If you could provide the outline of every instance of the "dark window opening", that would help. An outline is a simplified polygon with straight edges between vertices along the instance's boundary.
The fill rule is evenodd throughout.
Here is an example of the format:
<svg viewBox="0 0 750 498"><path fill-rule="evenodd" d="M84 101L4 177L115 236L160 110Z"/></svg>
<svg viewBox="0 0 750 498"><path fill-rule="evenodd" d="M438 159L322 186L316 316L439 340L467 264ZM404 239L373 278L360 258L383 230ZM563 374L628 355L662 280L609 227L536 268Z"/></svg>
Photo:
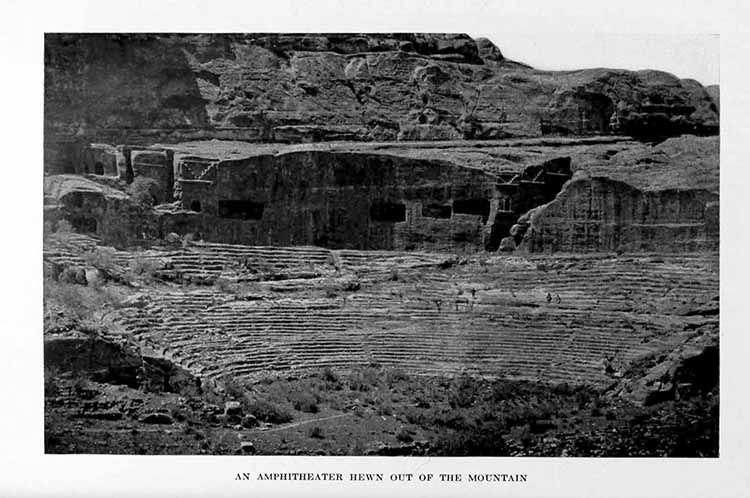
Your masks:
<svg viewBox="0 0 750 498"><path fill-rule="evenodd" d="M219 216L225 218L230 218L248 220L260 220L262 217L265 204L257 202L240 200L220 200L218 205L219 209Z"/></svg>
<svg viewBox="0 0 750 498"><path fill-rule="evenodd" d="M201 211L201 204L199 200L193 200L190 205L190 208L192 211L199 212Z"/></svg>
<svg viewBox="0 0 750 498"><path fill-rule="evenodd" d="M379 202L373 204L370 209L370 216L373 221L397 222L401 222L405 221L405 204L395 203Z"/></svg>
<svg viewBox="0 0 750 498"><path fill-rule="evenodd" d="M437 218L450 218L452 213L452 209L450 205L434 204L422 205L422 214L424 217Z"/></svg>
<svg viewBox="0 0 750 498"><path fill-rule="evenodd" d="M458 214L463 214L478 215L482 216L484 221L488 220L490 209L490 202L485 199L462 199L453 201L453 211Z"/></svg>
<svg viewBox="0 0 750 498"><path fill-rule="evenodd" d="M99 162L96 162L94 165L94 174L101 175L105 174L104 173L104 167L103 163Z"/></svg>

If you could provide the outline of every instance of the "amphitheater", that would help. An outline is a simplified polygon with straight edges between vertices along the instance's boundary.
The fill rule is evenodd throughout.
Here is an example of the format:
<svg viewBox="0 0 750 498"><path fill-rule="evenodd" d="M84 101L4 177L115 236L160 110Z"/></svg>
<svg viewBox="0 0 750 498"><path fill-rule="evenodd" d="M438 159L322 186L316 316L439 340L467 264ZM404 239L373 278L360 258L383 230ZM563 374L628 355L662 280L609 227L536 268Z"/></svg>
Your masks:
<svg viewBox="0 0 750 498"><path fill-rule="evenodd" d="M46 229L43 261L51 276L67 268L91 270L91 254L106 251L108 285L117 285L127 298L111 312L115 325L106 334L134 343L142 354L168 359L206 382L261 379L268 375L319 369L348 370L373 363L395 366L421 375L478 375L608 387L629 376L635 364L656 365L704 335L718 341L719 250L718 109L701 84L658 72L602 70L544 72L504 59L495 46L460 35L315 36L155 35L109 37L54 35L47 36L44 206ZM146 204L138 200L133 187L146 180L151 187Z"/></svg>
<svg viewBox="0 0 750 498"><path fill-rule="evenodd" d="M715 326L719 317L693 313L716 299L718 286L718 257L704 254L568 255L522 257L486 255L458 259L454 254L339 250L310 247L257 247L195 242L182 249L155 248L144 252L116 252L117 267L125 272L133 259L152 261L161 280L189 282L193 285L153 285L136 294L119 312L119 323L145 350L172 360L202 379L255 379L271 373L328 367L344 370L372 363L397 366L419 374L473 374L606 386L617 380L634 360L670 351L703 328ZM81 255L95 246L97 240L79 235L59 242L52 239L44 252L46 261L63 265L84 265ZM232 290L206 284L222 278L236 286Z"/></svg>

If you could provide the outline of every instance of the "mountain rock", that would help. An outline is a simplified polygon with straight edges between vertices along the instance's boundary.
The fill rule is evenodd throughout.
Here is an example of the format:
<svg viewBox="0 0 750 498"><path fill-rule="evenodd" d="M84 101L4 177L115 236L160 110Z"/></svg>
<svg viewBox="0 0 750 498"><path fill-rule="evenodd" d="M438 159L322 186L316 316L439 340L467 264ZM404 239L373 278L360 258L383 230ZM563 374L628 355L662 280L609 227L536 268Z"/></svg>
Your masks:
<svg viewBox="0 0 750 498"><path fill-rule="evenodd" d="M48 34L45 38L45 164L50 172L72 172L84 143L139 144L172 143L194 139L228 139L248 141L283 142L491 139L548 135L583 135L621 133L649 139L687 133L710 134L718 131L718 111L706 89L692 80L681 80L665 72L600 69L555 72L538 70L505 59L492 42L459 34L242 34L179 35L175 34Z"/></svg>

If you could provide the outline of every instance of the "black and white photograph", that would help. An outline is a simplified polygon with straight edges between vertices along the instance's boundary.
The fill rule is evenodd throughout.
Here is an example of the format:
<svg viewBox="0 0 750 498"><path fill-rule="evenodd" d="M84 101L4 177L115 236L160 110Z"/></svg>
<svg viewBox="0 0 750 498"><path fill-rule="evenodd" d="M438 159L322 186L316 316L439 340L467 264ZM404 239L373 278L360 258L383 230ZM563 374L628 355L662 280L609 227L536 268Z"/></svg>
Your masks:
<svg viewBox="0 0 750 498"><path fill-rule="evenodd" d="M743 8L639 2L614 6L575 0L571 4L448 0L366 3L323 0L318 8L298 2L160 2L127 5L76 0L47 9L18 3L18 22L2 21L5 162L3 273L3 408L0 496L457 496L746 496L750 489L746 458L746 298L745 157L750 103L743 87Z"/></svg>
<svg viewBox="0 0 750 498"><path fill-rule="evenodd" d="M45 451L53 453L484 456L718 457L719 361L719 87L651 68L637 71L597 68L549 72L505 57L495 40L454 33L232 34L45 34L44 264Z"/></svg>

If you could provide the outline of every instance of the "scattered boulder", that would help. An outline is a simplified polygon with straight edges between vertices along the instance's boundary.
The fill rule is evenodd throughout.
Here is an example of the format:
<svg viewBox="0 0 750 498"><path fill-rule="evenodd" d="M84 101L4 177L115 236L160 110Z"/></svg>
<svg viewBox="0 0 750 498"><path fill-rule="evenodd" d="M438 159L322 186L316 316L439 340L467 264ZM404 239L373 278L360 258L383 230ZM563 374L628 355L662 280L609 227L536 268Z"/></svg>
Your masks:
<svg viewBox="0 0 750 498"><path fill-rule="evenodd" d="M503 252L513 252L516 248L516 244L514 239L511 235L502 239L500 243L499 250Z"/></svg>
<svg viewBox="0 0 750 498"><path fill-rule="evenodd" d="M71 266L64 269L59 275L59 281L65 283L84 285L88 284L87 283L86 274L84 268L76 266Z"/></svg>
<svg viewBox="0 0 750 498"><path fill-rule="evenodd" d="M240 443L240 447L238 451L238 453L243 454L254 454L256 453L256 449L253 443L249 441L244 441Z"/></svg>
<svg viewBox="0 0 750 498"><path fill-rule="evenodd" d="M425 440L420 440L402 444L393 445L377 441L369 445L365 450L364 454L367 456L418 456L428 454L430 447L429 441Z"/></svg>
<svg viewBox="0 0 750 498"><path fill-rule="evenodd" d="M182 238L178 234L174 232L171 232L166 235L164 239L166 244L173 245L181 245L182 241Z"/></svg>
<svg viewBox="0 0 750 498"><path fill-rule="evenodd" d="M259 425L259 422L256 417L251 414L246 414L242 419L241 423L242 427L247 428L251 428L255 427Z"/></svg>

